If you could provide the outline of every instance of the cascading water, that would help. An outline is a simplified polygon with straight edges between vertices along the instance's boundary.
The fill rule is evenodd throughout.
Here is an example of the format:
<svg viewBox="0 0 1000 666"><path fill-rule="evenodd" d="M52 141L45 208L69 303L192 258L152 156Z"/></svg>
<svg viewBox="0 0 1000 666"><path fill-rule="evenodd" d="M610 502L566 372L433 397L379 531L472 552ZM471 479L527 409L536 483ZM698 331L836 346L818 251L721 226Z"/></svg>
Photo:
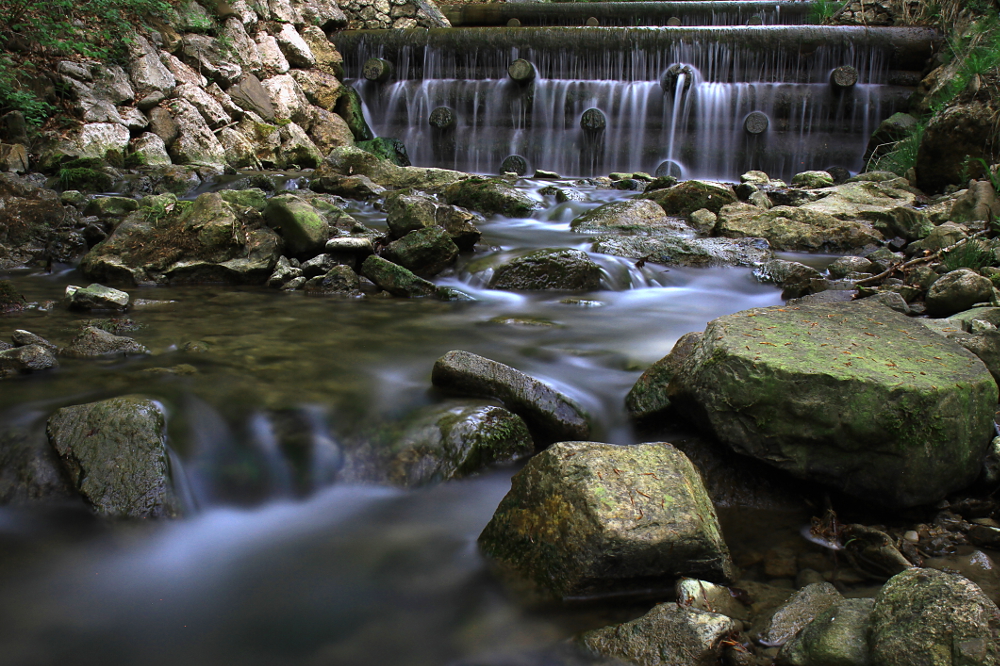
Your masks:
<svg viewBox="0 0 1000 666"><path fill-rule="evenodd" d="M507 155L519 154L534 168L582 177L617 171L654 171L665 161L678 163L683 177L731 179L752 168L785 178L800 170L838 166L858 172L869 133L908 98L916 69L929 43L925 32L898 29L892 34L865 29L766 27L744 28L577 28L459 29L432 31L357 31L336 37L348 73L358 73L367 58L381 57L393 62L397 78L385 83L355 80L376 134L403 139L413 164L495 174ZM522 84L506 77L506 66L520 57L534 64L536 79ZM456 116L455 126L443 131L427 124L432 109L447 106ZM857 84L834 87L829 80L836 67L857 72ZM607 119L601 129L581 127L581 117L594 107ZM765 128L750 132L743 123L754 111L766 118ZM684 68L683 82L663 77L678 65Z"/></svg>

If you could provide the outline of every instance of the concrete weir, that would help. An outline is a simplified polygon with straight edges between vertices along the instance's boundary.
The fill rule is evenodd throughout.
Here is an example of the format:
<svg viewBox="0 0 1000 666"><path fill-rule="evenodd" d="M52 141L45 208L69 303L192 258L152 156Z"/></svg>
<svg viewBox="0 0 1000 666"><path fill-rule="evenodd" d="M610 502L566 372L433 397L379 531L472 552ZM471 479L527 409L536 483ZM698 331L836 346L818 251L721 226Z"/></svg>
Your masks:
<svg viewBox="0 0 1000 666"><path fill-rule="evenodd" d="M937 34L930 29L767 25L730 27L544 27L345 31L332 38L345 59L345 72L365 103L367 117L378 134L402 139L414 164L495 173L508 155L519 154L533 167L568 175L589 176L618 171L652 171L665 160L677 164L683 177L734 178L748 169L760 169L782 178L802 170L838 166L858 172L867 140L880 121L902 108L929 57ZM391 76L380 81L365 77L362 70L374 58L391 66ZM446 107L454 134L442 134L430 121L431 112Z"/></svg>
<svg viewBox="0 0 1000 666"><path fill-rule="evenodd" d="M673 18L682 26L746 25L756 18L757 24L772 25L793 25L806 23L810 13L810 3L786 0L768 2L753 0L722 2L689 0L677 2L643 2L640 9L630 2L547 3L508 3L470 4L443 11L454 27L507 26L512 19L522 26L586 26L588 19L595 19L598 26L667 26Z"/></svg>

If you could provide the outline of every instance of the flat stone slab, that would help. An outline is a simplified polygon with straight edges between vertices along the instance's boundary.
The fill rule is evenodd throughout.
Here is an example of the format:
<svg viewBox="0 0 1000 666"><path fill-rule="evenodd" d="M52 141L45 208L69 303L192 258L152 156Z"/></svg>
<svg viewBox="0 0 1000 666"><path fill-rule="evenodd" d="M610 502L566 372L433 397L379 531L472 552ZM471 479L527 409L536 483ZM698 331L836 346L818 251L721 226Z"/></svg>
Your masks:
<svg viewBox="0 0 1000 666"><path fill-rule="evenodd" d="M919 322L879 305L855 302L752 309L713 320L665 390L673 408L692 415L732 448L805 478L825 482L855 496L889 506L903 507L931 503L970 483L975 478L994 430L993 416L999 390L982 361L952 341L943 338Z"/></svg>
<svg viewBox="0 0 1000 666"><path fill-rule="evenodd" d="M512 487L479 538L480 548L502 568L560 597L632 593L670 587L678 576L688 575L724 583L732 579L733 567L711 502L696 468L684 454L666 442L624 446L591 442L560 442L534 457L523 470L513 477Z"/></svg>
<svg viewBox="0 0 1000 666"><path fill-rule="evenodd" d="M457 350L447 353L435 362L432 372L432 381L435 386L461 395L496 398L503 402L506 407L523 418L534 432L541 436L543 441L556 441L562 439L584 439L590 437L591 427L588 417L578 405L566 396L524 373L506 365L469 352Z"/></svg>

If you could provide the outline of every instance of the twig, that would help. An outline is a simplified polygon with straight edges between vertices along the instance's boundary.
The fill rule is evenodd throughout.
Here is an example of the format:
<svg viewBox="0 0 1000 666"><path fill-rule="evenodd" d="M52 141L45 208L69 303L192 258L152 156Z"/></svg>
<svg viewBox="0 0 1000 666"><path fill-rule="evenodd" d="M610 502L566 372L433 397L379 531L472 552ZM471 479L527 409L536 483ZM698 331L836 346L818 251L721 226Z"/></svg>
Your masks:
<svg viewBox="0 0 1000 666"><path fill-rule="evenodd" d="M986 234L990 230L986 229L975 233L945 248L939 250L932 254L905 262L893 265L881 273L855 282L855 286L863 286L887 278L895 271L904 269L939 258L944 254L976 238Z"/></svg>

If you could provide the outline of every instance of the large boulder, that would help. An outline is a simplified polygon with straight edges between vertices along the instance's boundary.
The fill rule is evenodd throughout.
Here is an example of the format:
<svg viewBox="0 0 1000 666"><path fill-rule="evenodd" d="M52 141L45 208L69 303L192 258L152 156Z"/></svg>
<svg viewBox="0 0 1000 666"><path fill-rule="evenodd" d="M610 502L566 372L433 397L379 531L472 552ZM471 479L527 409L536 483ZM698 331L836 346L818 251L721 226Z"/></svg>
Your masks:
<svg viewBox="0 0 1000 666"><path fill-rule="evenodd" d="M557 248L536 250L508 262L497 268L489 284L492 289L537 291L542 290L577 290L592 291L600 288L602 272L599 266L583 251Z"/></svg>
<svg viewBox="0 0 1000 666"><path fill-rule="evenodd" d="M445 189L444 194L447 203L464 207L485 214L501 214L508 217L527 217L538 207L538 203L519 190L498 178L473 177L454 184Z"/></svg>
<svg viewBox="0 0 1000 666"><path fill-rule="evenodd" d="M994 666L1000 662L1000 611L978 586L960 575L928 569L913 568L896 575L878 592L872 614L871 647L872 663L876 666Z"/></svg>
<svg viewBox="0 0 1000 666"><path fill-rule="evenodd" d="M390 189L416 188L433 193L439 192L452 185L470 177L469 174L443 169L411 167L400 167L355 146L342 146L333 149L316 170L314 174L315 182L335 176L368 176L374 183Z"/></svg>
<svg viewBox="0 0 1000 666"><path fill-rule="evenodd" d="M49 439L59 456L72 484L97 513L105 516L127 518L155 518L176 516L179 508L171 488L170 469L166 447L166 424L162 406L152 400L138 396L125 396L98 402L61 408L49 419L47 429Z"/></svg>
<svg viewBox="0 0 1000 666"><path fill-rule="evenodd" d="M620 658L641 666L714 666L720 663L726 638L739 630L739 624L725 615L680 606L673 602L658 605L641 618L622 624L585 632L579 640L593 652L599 655Z"/></svg>
<svg viewBox="0 0 1000 666"><path fill-rule="evenodd" d="M882 241L882 235L873 228L870 223L860 220L843 220L824 212L802 207L778 206L765 210L753 205L736 203L722 208L715 229L716 234L730 238L753 237L766 239L774 250L817 251L846 251Z"/></svg>
<svg viewBox="0 0 1000 666"><path fill-rule="evenodd" d="M610 229L626 231L645 231L668 225L670 220L662 207L652 201L641 199L629 199L602 205L574 219L571 224L571 230L583 233L590 233L606 231ZM671 226L675 228L682 226L674 222Z"/></svg>
<svg viewBox="0 0 1000 666"><path fill-rule="evenodd" d="M707 181L689 180L669 188L655 190L642 195L645 199L651 199L660 205L668 215L686 216L700 209L707 209L714 213L718 214L722 207L737 201L737 197L732 187L724 184Z"/></svg>
<svg viewBox="0 0 1000 666"><path fill-rule="evenodd" d="M713 320L664 392L673 407L692 415L729 446L804 478L822 481L865 500L891 506L911 506L932 502L970 483L976 476L992 433L997 386L980 359L915 321L881 306L861 303L836 303L753 309ZM632 397L633 404L663 404L654 397L648 400Z"/></svg>
<svg viewBox="0 0 1000 666"><path fill-rule="evenodd" d="M436 226L412 231L386 246L384 257L422 276L431 276L435 275L454 263L459 253L459 248L443 228Z"/></svg>
<svg viewBox="0 0 1000 666"><path fill-rule="evenodd" d="M560 442L534 457L525 468L513 477L511 489L478 539L481 550L502 568L561 598L606 593L635 593L672 584L674 577L689 575L725 583L733 576L732 564L711 502L696 468L684 454L665 442L623 447L593 442Z"/></svg>
<svg viewBox="0 0 1000 666"><path fill-rule="evenodd" d="M271 227L279 231L285 242L287 252L294 257L310 258L322 252L330 235L329 222L310 203L294 195L281 195L270 199L264 211L264 218Z"/></svg>
<svg viewBox="0 0 1000 666"><path fill-rule="evenodd" d="M90 278L104 282L132 284L145 283L194 282L261 283L269 276L282 249L282 239L266 226L260 213L255 208L230 205L219 193L201 194L194 202L180 202L172 194L143 198L139 209L123 220L105 240L92 248L81 263L81 270Z"/></svg>
<svg viewBox="0 0 1000 666"><path fill-rule="evenodd" d="M523 418L534 431L539 439L546 442L561 439L586 438L590 436L591 428L588 417L581 407L568 397L526 374L506 365L466 351L450 351L435 362L432 373L432 383L441 389L467 396L497 398L509 409Z"/></svg>
<svg viewBox="0 0 1000 666"><path fill-rule="evenodd" d="M668 226L661 229L665 232L604 234L595 237L590 249L594 252L660 264L686 266L755 266L772 259L773 254L767 240L755 237L725 238L701 238L679 235Z"/></svg>

